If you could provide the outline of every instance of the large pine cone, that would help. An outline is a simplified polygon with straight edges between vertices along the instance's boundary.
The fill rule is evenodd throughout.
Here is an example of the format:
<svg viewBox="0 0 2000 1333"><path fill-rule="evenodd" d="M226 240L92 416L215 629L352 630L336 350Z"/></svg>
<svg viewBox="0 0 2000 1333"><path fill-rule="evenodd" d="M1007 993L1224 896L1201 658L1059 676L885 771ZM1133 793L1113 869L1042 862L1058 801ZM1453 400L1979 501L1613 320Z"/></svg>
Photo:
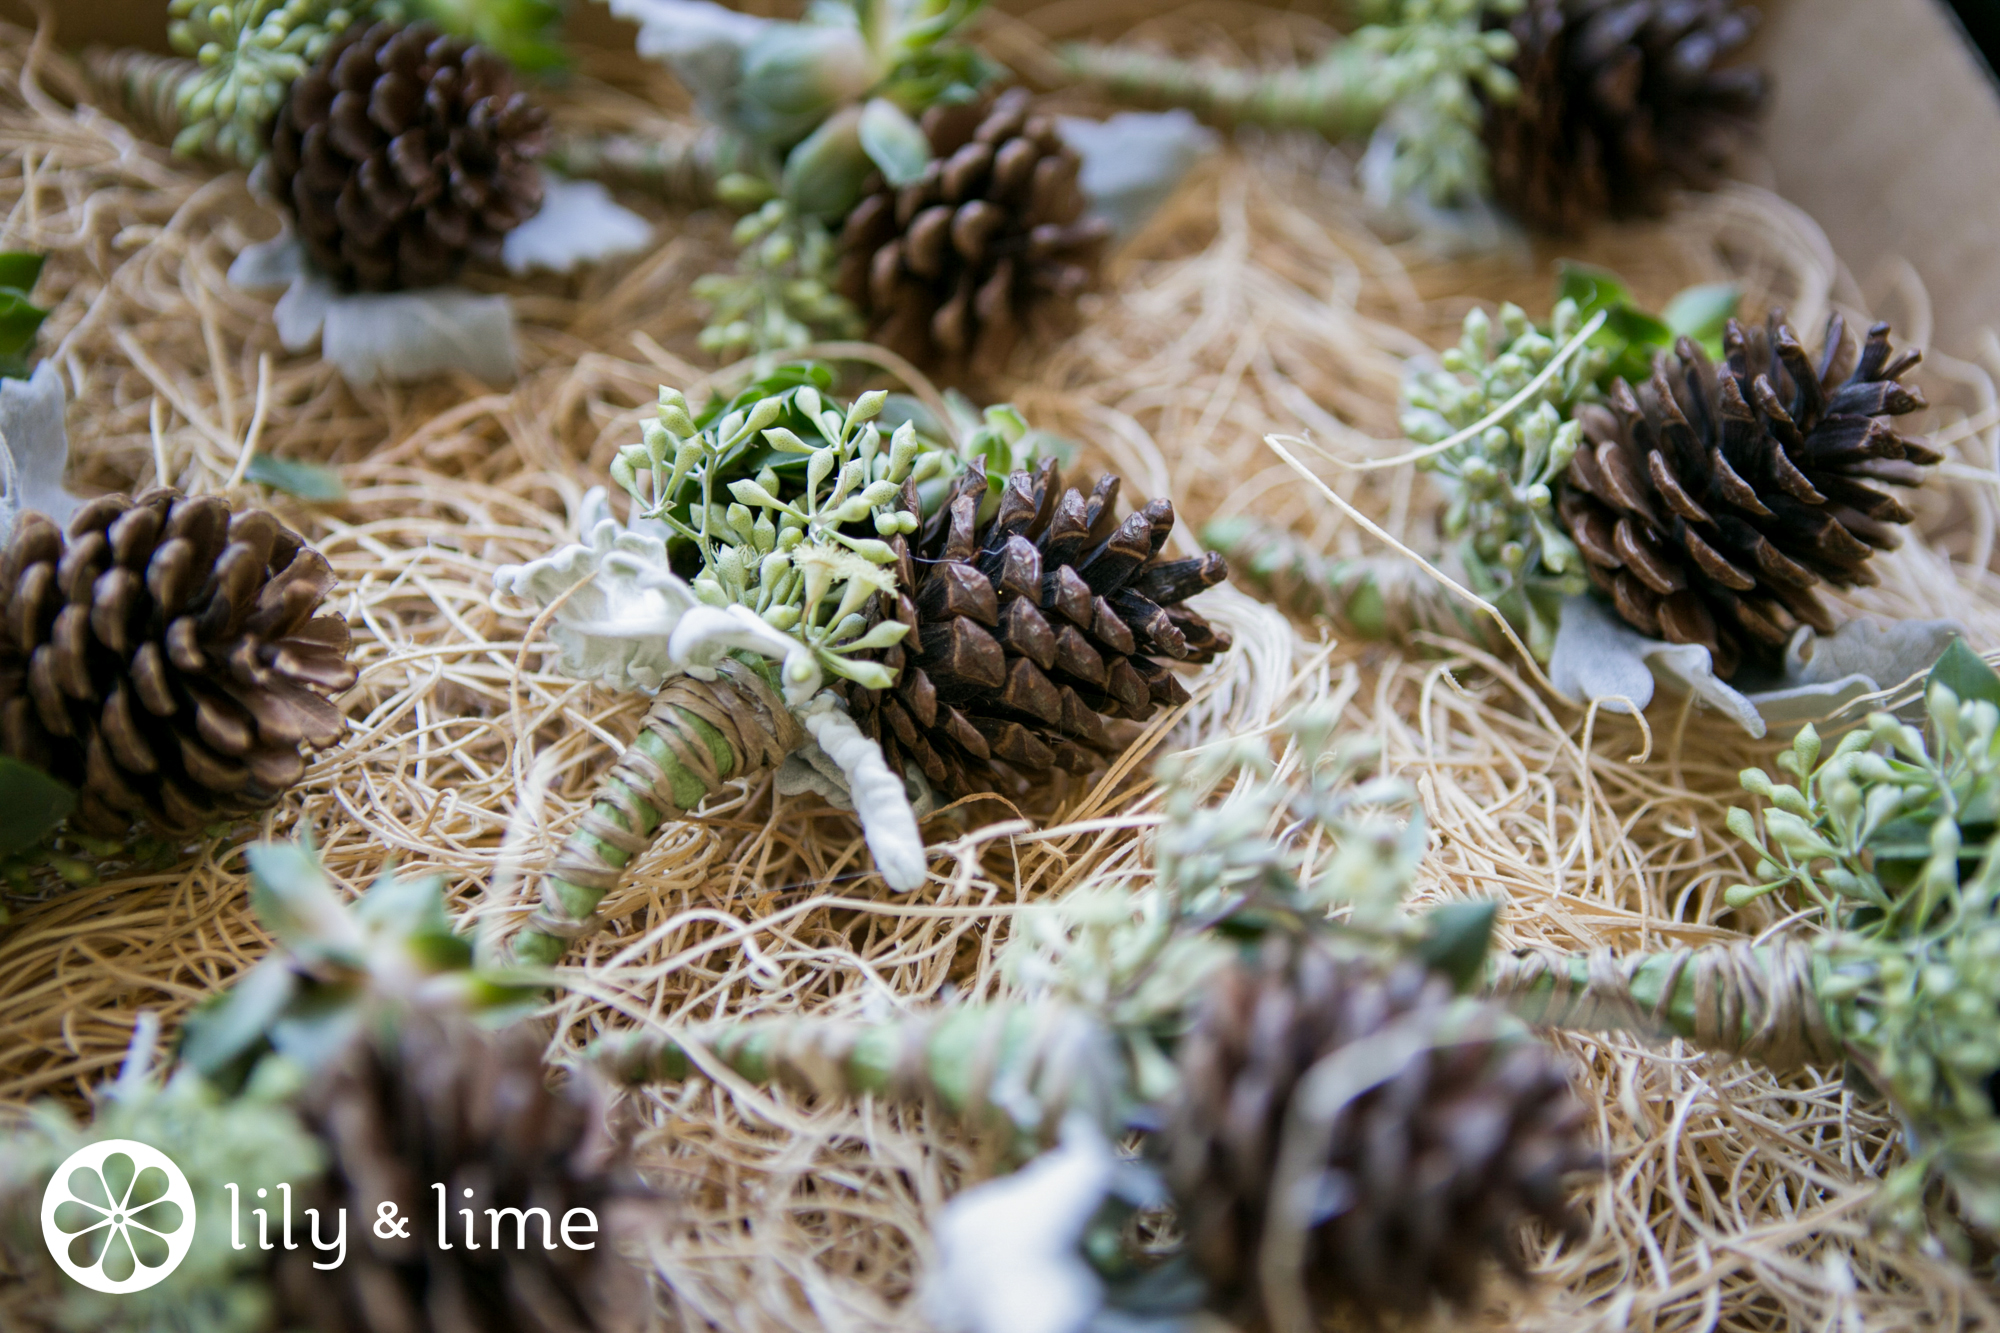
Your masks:
<svg viewBox="0 0 2000 1333"><path fill-rule="evenodd" d="M1177 706L1189 697L1172 672L1154 657L1200 664L1229 646L1230 638L1182 603L1227 576L1220 554L1165 561L1158 555L1175 522L1171 502L1156 499L1120 522L1114 513L1120 478L1107 474L1089 495L1063 487L1053 460L1008 477L992 520L981 526L976 516L989 487L981 462L962 473L913 546L899 538L899 592L892 606L879 594L875 614L911 625L912 633L880 658L901 674L893 690L849 689L849 703L860 729L880 742L894 772L911 763L951 798L986 792L1018 793L1024 777L1045 775L1055 768L1088 773L1118 747L1105 728L1108 719L1146 720L1159 705ZM914 487L905 489L904 507L916 510Z"/></svg>
<svg viewBox="0 0 2000 1333"><path fill-rule="evenodd" d="M1711 188L1754 123L1768 89L1764 71L1750 66L1717 67L1749 38L1758 11L1729 0L1532 0L1506 24L1520 46L1513 68L1521 87L1516 101L1487 107L1486 124L1496 199L1533 226L1573 234L1594 216L1648 214L1660 212L1669 185Z"/></svg>
<svg viewBox="0 0 2000 1333"><path fill-rule="evenodd" d="M278 1258L278 1293L285 1326L334 1333L617 1333L650 1327L647 1283L617 1249L646 1194L630 1163L628 1143L608 1129L601 1098L578 1082L557 1093L545 1085L541 1042L520 1027L496 1035L463 1018L419 1012L400 1015L389 1037L368 1026L308 1089L302 1114L328 1150L328 1175L300 1203L328 1219L347 1209L349 1251L342 1267L320 1272L310 1265L322 1255L306 1246ZM384 1239L373 1226L380 1201L398 1202L408 1236ZM574 1233L581 1250L562 1243L563 1219L577 1207L592 1211L598 1230ZM546 1209L555 1249L546 1248L541 1216L489 1218L487 1210ZM449 1193L448 1249L439 1248L437 1182ZM459 1209L472 1208L472 1236Z"/></svg>
<svg viewBox="0 0 2000 1333"><path fill-rule="evenodd" d="M1586 440L1566 472L1558 507L1598 587L1610 595L1623 619L1651 636L1709 647L1719 675L1730 676L1745 659L1774 663L1799 623L1830 633L1834 624L1813 589L1822 581L1840 588L1877 581L1867 562L1876 549L1892 549L1911 512L1876 484L1914 488L1941 455L1895 432L1888 419L1927 406L1919 390L1896 382L1921 359L1915 350L1892 356L1889 325L1874 324L1856 358L1838 314L1831 319L1817 367L1776 311L1763 328L1746 333L1732 320L1725 335L1726 365L1719 369L1687 338L1677 344L1675 364L1659 356L1652 378L1636 390L1616 380L1608 408L1590 404L1578 412Z"/></svg>
<svg viewBox="0 0 2000 1333"><path fill-rule="evenodd" d="M1317 1317L1339 1307L1364 1317L1426 1311L1438 1298L1462 1307L1473 1299L1489 1258L1523 1272L1516 1227L1528 1215L1562 1231L1575 1226L1566 1202L1565 1177L1596 1164L1559 1060L1545 1046L1506 1029L1496 1010L1454 998L1445 979L1412 962L1389 969L1275 938L1257 959L1226 967L1211 983L1178 1053L1181 1089L1153 1146L1176 1201L1191 1257L1221 1304L1257 1323L1264 1301L1262 1260L1283 1212L1309 1190L1313 1215L1298 1251L1297 1281ZM1316 1064L1365 1041L1411 1037L1387 1074L1373 1062L1357 1090L1353 1079L1339 1081L1347 1096L1319 1111L1298 1095ZM1278 1175L1288 1153L1290 1169L1318 1170L1318 1178Z"/></svg>
<svg viewBox="0 0 2000 1333"><path fill-rule="evenodd" d="M516 89L509 65L487 49L445 36L428 24L378 23L330 42L318 63L295 81L273 128L270 164L275 192L291 211L314 265L342 288L376 291L415 289L450 281L470 257L497 258L504 234L539 210L543 186L535 161L545 146L547 114Z"/></svg>
<svg viewBox="0 0 2000 1333"><path fill-rule="evenodd" d="M1058 332L1074 299L1093 284L1109 229L1102 219L1084 217L1085 200L1076 183L1081 159L1059 136L1053 117L1031 114L1031 96L1017 87L987 102L926 110L921 122L935 155L921 179L898 190L875 175L841 231L838 289L864 313L873 340L920 364L965 363L984 374L999 369L1025 331Z"/></svg>
<svg viewBox="0 0 2000 1333"><path fill-rule="evenodd" d="M155 488L131 500L119 494L92 501L75 514L66 537L42 514L24 513L0 561L0 741L7 754L78 787L77 826L108 837L128 833L139 816L179 833L274 800L304 773L304 750L334 744L345 722L326 697L354 684L349 627L339 615L314 615L335 580L325 560L265 510L231 511L223 499Z"/></svg>

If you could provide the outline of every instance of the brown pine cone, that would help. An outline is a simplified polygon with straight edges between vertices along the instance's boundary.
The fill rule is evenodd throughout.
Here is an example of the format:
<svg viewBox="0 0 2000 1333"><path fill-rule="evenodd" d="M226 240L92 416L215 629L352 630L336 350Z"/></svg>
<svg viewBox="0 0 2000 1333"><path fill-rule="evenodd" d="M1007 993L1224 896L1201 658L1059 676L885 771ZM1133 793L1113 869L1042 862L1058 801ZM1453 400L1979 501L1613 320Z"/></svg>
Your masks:
<svg viewBox="0 0 2000 1333"><path fill-rule="evenodd" d="M1565 1192L1566 1178L1598 1160L1585 1142L1585 1119L1553 1051L1512 1029L1494 1007L1453 997L1447 980L1413 962L1388 968L1289 940L1272 939L1258 958L1231 965L1212 980L1177 1054L1181 1090L1152 1146L1174 1197L1191 1259L1210 1283L1216 1304L1256 1323L1267 1311L1266 1264L1285 1211L1309 1188L1311 1217L1297 1250L1296 1288L1317 1320L1337 1308L1364 1318L1426 1311L1438 1298L1463 1308L1476 1296L1488 1259L1523 1273L1516 1225L1529 1215L1562 1232L1575 1229ZM1325 1086L1301 1100L1315 1066L1362 1043L1387 1043L1395 1055L1365 1060L1329 1100Z"/></svg>
<svg viewBox="0 0 2000 1333"><path fill-rule="evenodd" d="M921 364L967 364L983 374L998 370L1024 332L1059 332L1075 299L1094 283L1110 227L1101 219L1084 217L1085 200L1076 183L1081 159L1060 137L1052 117L1033 114L1028 91L1015 88L975 104L931 107L921 119L935 155L921 179L898 190L876 175L840 232L837 288L863 312L873 340Z"/></svg>
<svg viewBox="0 0 2000 1333"><path fill-rule="evenodd" d="M140 816L178 833L275 800L304 773L303 751L336 743L345 723L327 697L353 685L349 628L340 615L313 616L335 581L326 561L265 510L232 513L226 500L157 488L132 499L118 494L91 501L76 513L66 537L42 514L24 513L0 560L0 741L6 753L78 788L77 827L106 837L127 833Z"/></svg>
<svg viewBox="0 0 2000 1333"><path fill-rule="evenodd" d="M878 656L900 675L892 690L848 689L848 702L861 730L880 742L894 772L913 764L952 799L973 793L1019 791L1022 779L1063 769L1086 774L1118 747L1106 730L1108 719L1146 720L1159 705L1177 706L1189 696L1159 657L1200 664L1228 647L1231 638L1184 604L1184 599L1225 579L1227 563L1216 553L1175 561L1158 556L1175 522L1171 502L1156 499L1120 522L1114 513L1120 478L1104 476L1089 495L1062 487L1055 463L1008 477L993 518L982 526L976 516L989 488L981 461L960 476L913 546L899 538L899 591L893 604L878 594L875 614L913 627L902 644ZM916 510L914 486L905 488L904 506Z"/></svg>
<svg viewBox="0 0 2000 1333"><path fill-rule="evenodd" d="M388 1037L367 1023L344 1053L307 1088L302 1116L324 1144L330 1164L325 1178L299 1202L329 1219L348 1212L348 1252L343 1266L322 1272L311 1265L324 1256L307 1246L278 1258L277 1287L284 1326L334 1333L618 1333L650 1327L648 1285L618 1247L647 1194L631 1165L628 1142L610 1131L596 1086L575 1081L558 1093L544 1083L541 1040L519 1027L495 1035L467 1019L416 1011L398 1017ZM396 1201L409 1235L384 1239L373 1225L381 1201ZM595 1215L596 1232L574 1231L575 1249L563 1243L564 1218L580 1207ZM439 1248L438 1183L448 1195L447 1249ZM546 1210L548 1232L540 1215L488 1217L488 1210ZM461 1209L473 1209L471 1236Z"/></svg>
<svg viewBox="0 0 2000 1333"><path fill-rule="evenodd" d="M273 189L294 217L314 265L341 288L371 291L415 289L450 281L470 257L497 258L504 235L539 209L543 186L535 160L545 148L547 113L515 89L513 73L498 54L441 34L432 25L381 23L350 30L329 44L320 60L294 83L274 125L270 158Z"/></svg>
<svg viewBox="0 0 2000 1333"><path fill-rule="evenodd" d="M1516 101L1487 107L1485 121L1496 199L1528 223L1558 233L1575 233L1593 218L1661 212L1669 185L1711 188L1754 123L1767 93L1767 75L1758 67L1717 67L1748 39L1759 17L1756 10L1730 0L1532 0L1505 24L1520 46L1512 67L1521 87Z"/></svg>
<svg viewBox="0 0 2000 1333"><path fill-rule="evenodd" d="M1558 503L1561 516L1585 558L1587 571L1626 621L1652 637L1709 647L1719 676L1730 677L1744 660L1775 663L1799 623L1830 633L1834 624L1813 590L1821 581L1841 588L1878 581L1866 562L1876 549L1892 549L1911 512L1878 486L1917 487L1941 455L1893 430L1889 419L1927 406L1919 390L1896 382L1922 358L1916 350L1892 356L1889 325L1874 324L1856 358L1838 314L1831 319L1817 366L1777 311L1748 334L1733 320L1725 333L1726 365L1718 369L1692 341L1680 339L1673 362L1660 355L1650 380L1636 389L1615 381L1608 408L1589 404L1577 413L1586 439L1566 472Z"/></svg>

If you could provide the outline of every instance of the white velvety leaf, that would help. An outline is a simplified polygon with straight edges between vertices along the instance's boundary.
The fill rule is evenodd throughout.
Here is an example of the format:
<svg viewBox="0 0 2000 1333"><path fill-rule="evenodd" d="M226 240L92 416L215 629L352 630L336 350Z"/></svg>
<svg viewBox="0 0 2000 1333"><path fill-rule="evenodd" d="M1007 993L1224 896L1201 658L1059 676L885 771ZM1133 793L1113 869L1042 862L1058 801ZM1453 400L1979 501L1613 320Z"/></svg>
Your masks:
<svg viewBox="0 0 2000 1333"><path fill-rule="evenodd" d="M1772 725L1788 726L1828 717L1858 697L1897 684L1926 669L1962 631L1949 621L1851 622L1823 639L1803 630L1790 644L1782 677L1746 694L1715 676L1709 651L1697 645L1676 645L1646 638L1595 598L1585 595L1565 600L1549 668L1549 678L1559 692L1576 701L1608 700L1607 711L1624 711L1649 705L1658 681L1728 715L1753 737L1763 737Z"/></svg>
<svg viewBox="0 0 2000 1333"><path fill-rule="evenodd" d="M817 694L823 675L808 649L799 641L769 625L755 613L740 604L721 607L702 605L690 608L673 629L668 652L693 678L715 680L720 659L735 651L749 651L784 663L785 697L795 707Z"/></svg>
<svg viewBox="0 0 2000 1333"><path fill-rule="evenodd" d="M1072 117L1059 118L1060 135L1082 158L1078 181L1092 211L1108 220L1122 238L1137 232L1192 168L1220 144L1219 136L1183 108L1165 112L1120 112L1103 121Z"/></svg>
<svg viewBox="0 0 2000 1333"><path fill-rule="evenodd" d="M686 583L671 572L662 539L628 531L606 516L590 527L587 544L572 544L529 564L505 566L494 572L495 591L545 609L566 593L572 593L557 611L548 634L561 651L560 664L564 673L623 691L654 692L684 668L669 653L670 638L682 615L698 604Z"/></svg>
<svg viewBox="0 0 2000 1333"><path fill-rule="evenodd" d="M378 380L411 381L462 369L487 383L510 383L517 373L517 353L511 304L504 295L480 295L459 288L445 287L403 293L337 295L326 311L321 350L350 383L363 384Z"/></svg>
<svg viewBox="0 0 2000 1333"><path fill-rule="evenodd" d="M832 694L820 694L800 716L807 731L845 778L873 859L890 889L910 891L923 884L928 872L923 841L904 781L890 769L878 743L864 735Z"/></svg>
<svg viewBox="0 0 2000 1333"><path fill-rule="evenodd" d="M459 369L492 383L510 382L516 375L517 355L511 306L505 296L476 294L454 286L395 293L341 293L308 266L297 238L287 233L245 249L230 266L231 284L250 289L288 285L273 314L282 345L291 352L305 351L318 337L323 355L352 384L417 380Z"/></svg>
<svg viewBox="0 0 2000 1333"><path fill-rule="evenodd" d="M538 268L561 272L644 249L652 237L652 226L643 217L613 201L607 188L595 181L571 181L544 170L544 201L537 213L510 231L502 242L502 261L511 273L524 274Z"/></svg>
<svg viewBox="0 0 2000 1333"><path fill-rule="evenodd" d="M947 1333L1082 1333L1102 1307L1105 1286L1083 1256L1080 1243L1085 1228L1105 1198L1115 1175L1116 1157L1100 1130L1080 1114L1066 1121L1062 1143L1018 1171L964 1191L947 1205L935 1229L939 1264L925 1286L926 1313Z"/></svg>
<svg viewBox="0 0 2000 1333"><path fill-rule="evenodd" d="M35 510L63 527L83 501L69 494L62 482L68 459L68 443L64 416L65 396L61 377L51 362L43 361L28 380L0 379L0 440L4 440L4 458L0 458L0 540L9 535L20 512Z"/></svg>

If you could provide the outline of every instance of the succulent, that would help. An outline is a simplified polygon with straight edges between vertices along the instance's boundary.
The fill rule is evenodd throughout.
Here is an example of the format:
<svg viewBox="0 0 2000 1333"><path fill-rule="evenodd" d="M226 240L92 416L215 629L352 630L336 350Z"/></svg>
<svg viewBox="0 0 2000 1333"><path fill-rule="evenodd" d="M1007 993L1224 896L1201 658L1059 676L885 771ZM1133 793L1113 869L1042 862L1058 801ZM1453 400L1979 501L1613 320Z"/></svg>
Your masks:
<svg viewBox="0 0 2000 1333"><path fill-rule="evenodd" d="M180 85L177 96L182 125L174 144L176 152L211 154L252 166L268 150L270 128L294 81L319 58L333 38L370 15L366 0L169 0L170 40L175 50L198 61L200 69Z"/></svg>
<svg viewBox="0 0 2000 1333"><path fill-rule="evenodd" d="M496 573L494 587L544 607L563 602L550 631L567 672L622 688L656 692L654 706L542 884L542 906L516 941L516 958L546 964L598 929L597 907L667 821L689 812L728 781L789 765L811 765L804 782L852 804L888 886L913 890L927 873L913 799L930 798L923 767L897 762L879 726L876 697L902 680L904 643L917 616L886 612L902 596L922 596L910 558L916 534L936 535L946 474L1027 448L1040 438L1007 409L967 435L965 456L931 439L901 403L891 430L887 392L867 392L846 407L829 395L832 373L808 364L777 369L695 418L681 392L666 389L642 439L615 454L611 475L633 499L635 520L663 526L664 538L601 518L583 543ZM952 481L952 529L1001 511L1007 498L981 474ZM1022 732L1013 695L1000 691L973 708L1008 738ZM973 616L940 621L954 642L985 631ZM935 674L947 703L953 700L948 651ZM1106 579L1129 565L1117 552L1093 572ZM932 645L911 640L916 665L930 668ZM1113 486L1099 495L1103 518L1112 516ZM1004 541L1035 516L1030 511L997 536Z"/></svg>

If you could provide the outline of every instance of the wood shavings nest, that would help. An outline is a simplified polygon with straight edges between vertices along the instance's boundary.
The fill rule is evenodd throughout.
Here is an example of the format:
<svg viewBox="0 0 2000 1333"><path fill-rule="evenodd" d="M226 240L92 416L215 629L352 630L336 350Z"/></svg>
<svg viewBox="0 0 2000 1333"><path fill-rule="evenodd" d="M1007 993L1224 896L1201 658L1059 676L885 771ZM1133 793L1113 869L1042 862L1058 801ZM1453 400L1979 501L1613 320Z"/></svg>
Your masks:
<svg viewBox="0 0 2000 1333"><path fill-rule="evenodd" d="M0 247L47 250L45 351L68 381L78 488L229 488L248 450L337 466L349 491L343 503L274 502L331 560L364 670L343 704L352 732L259 827L191 849L176 865L10 901L0 936L0 1102L79 1096L118 1064L141 1009L177 1021L267 949L244 901L243 840L312 830L339 881L365 887L388 862L449 877L457 907L497 927L519 919L524 869L545 864L645 705L558 675L552 645L489 607L492 570L550 549L665 381L696 396L716 375L694 346L703 316L687 289L727 259L727 217L666 214L651 252L571 280L470 274L473 287L512 293L522 325L523 377L505 391L465 380L355 392L318 359L280 350L268 303L224 281L230 258L277 227L236 175L182 165L88 107L68 61L11 29L0 47ZM555 1004L556 1047L574 1050L606 1026L877 1006L992 995L1012 912L1096 876L1144 877L1158 801L1144 777L1169 750L1269 728L1301 700L1327 700L1420 790L1434 837L1419 897L1499 895L1508 941L1631 948L1727 938L1775 924L1765 907L1727 914L1721 892L1749 871L1722 825L1741 767L1770 757L1724 719L1660 703L1644 721L1576 712L1539 690L1518 664L1460 651L1418 659L1378 645L1338 645L1226 591L1208 605L1239 646L1201 678L1196 698L1094 784L983 832L937 816L925 826L941 875L911 896L883 890L850 814L753 783L663 836L606 907L616 926L574 960L576 986ZM1120 252L1076 337L1022 354L984 396L1012 400L1141 495L1172 498L1185 527L1245 509L1284 521L1331 553L1364 554L1375 544L1262 446L1265 433L1303 431L1351 458L1391 453L1402 359L1452 339L1468 301L1515 300L1540 315L1552 296L1548 255L1448 262L1370 233L1361 204L1321 177L1321 152L1279 142L1211 162ZM1898 1157L1893 1125L1830 1072L1788 1080L1687 1052L1609 1037L1567 1040L1613 1167L1583 1201L1591 1229L1580 1243L1534 1237L1535 1284L1495 1288L1477 1326L1496 1329L2000 1327L1993 1289L1950 1261L1872 1239L1865 1219L1877 1171ZM697 1084L640 1095L642 1165L683 1199L680 1223L656 1257L669 1322L747 1330L922 1327L912 1293L932 1260L928 1226L952 1190L991 1169L985 1148L915 1111L797 1105L781 1093ZM1858 284L1810 220L1770 194L1735 186L1653 224L1604 229L1569 254L1619 270L1654 305L1688 282L1736 279L1752 312L1782 302L1804 328L1833 308L1891 318L1911 344L1929 338L1923 291L1900 270ZM1952 483L1922 493L1919 532L1843 610L1958 618L1979 643L2000 642L1993 584L1995 397L1988 368L1931 352L1921 376ZM678 94L634 58L587 52L575 88L552 100L559 122L638 129ZM1437 500L1424 478L1400 469L1325 479L1393 534L1424 550Z"/></svg>

